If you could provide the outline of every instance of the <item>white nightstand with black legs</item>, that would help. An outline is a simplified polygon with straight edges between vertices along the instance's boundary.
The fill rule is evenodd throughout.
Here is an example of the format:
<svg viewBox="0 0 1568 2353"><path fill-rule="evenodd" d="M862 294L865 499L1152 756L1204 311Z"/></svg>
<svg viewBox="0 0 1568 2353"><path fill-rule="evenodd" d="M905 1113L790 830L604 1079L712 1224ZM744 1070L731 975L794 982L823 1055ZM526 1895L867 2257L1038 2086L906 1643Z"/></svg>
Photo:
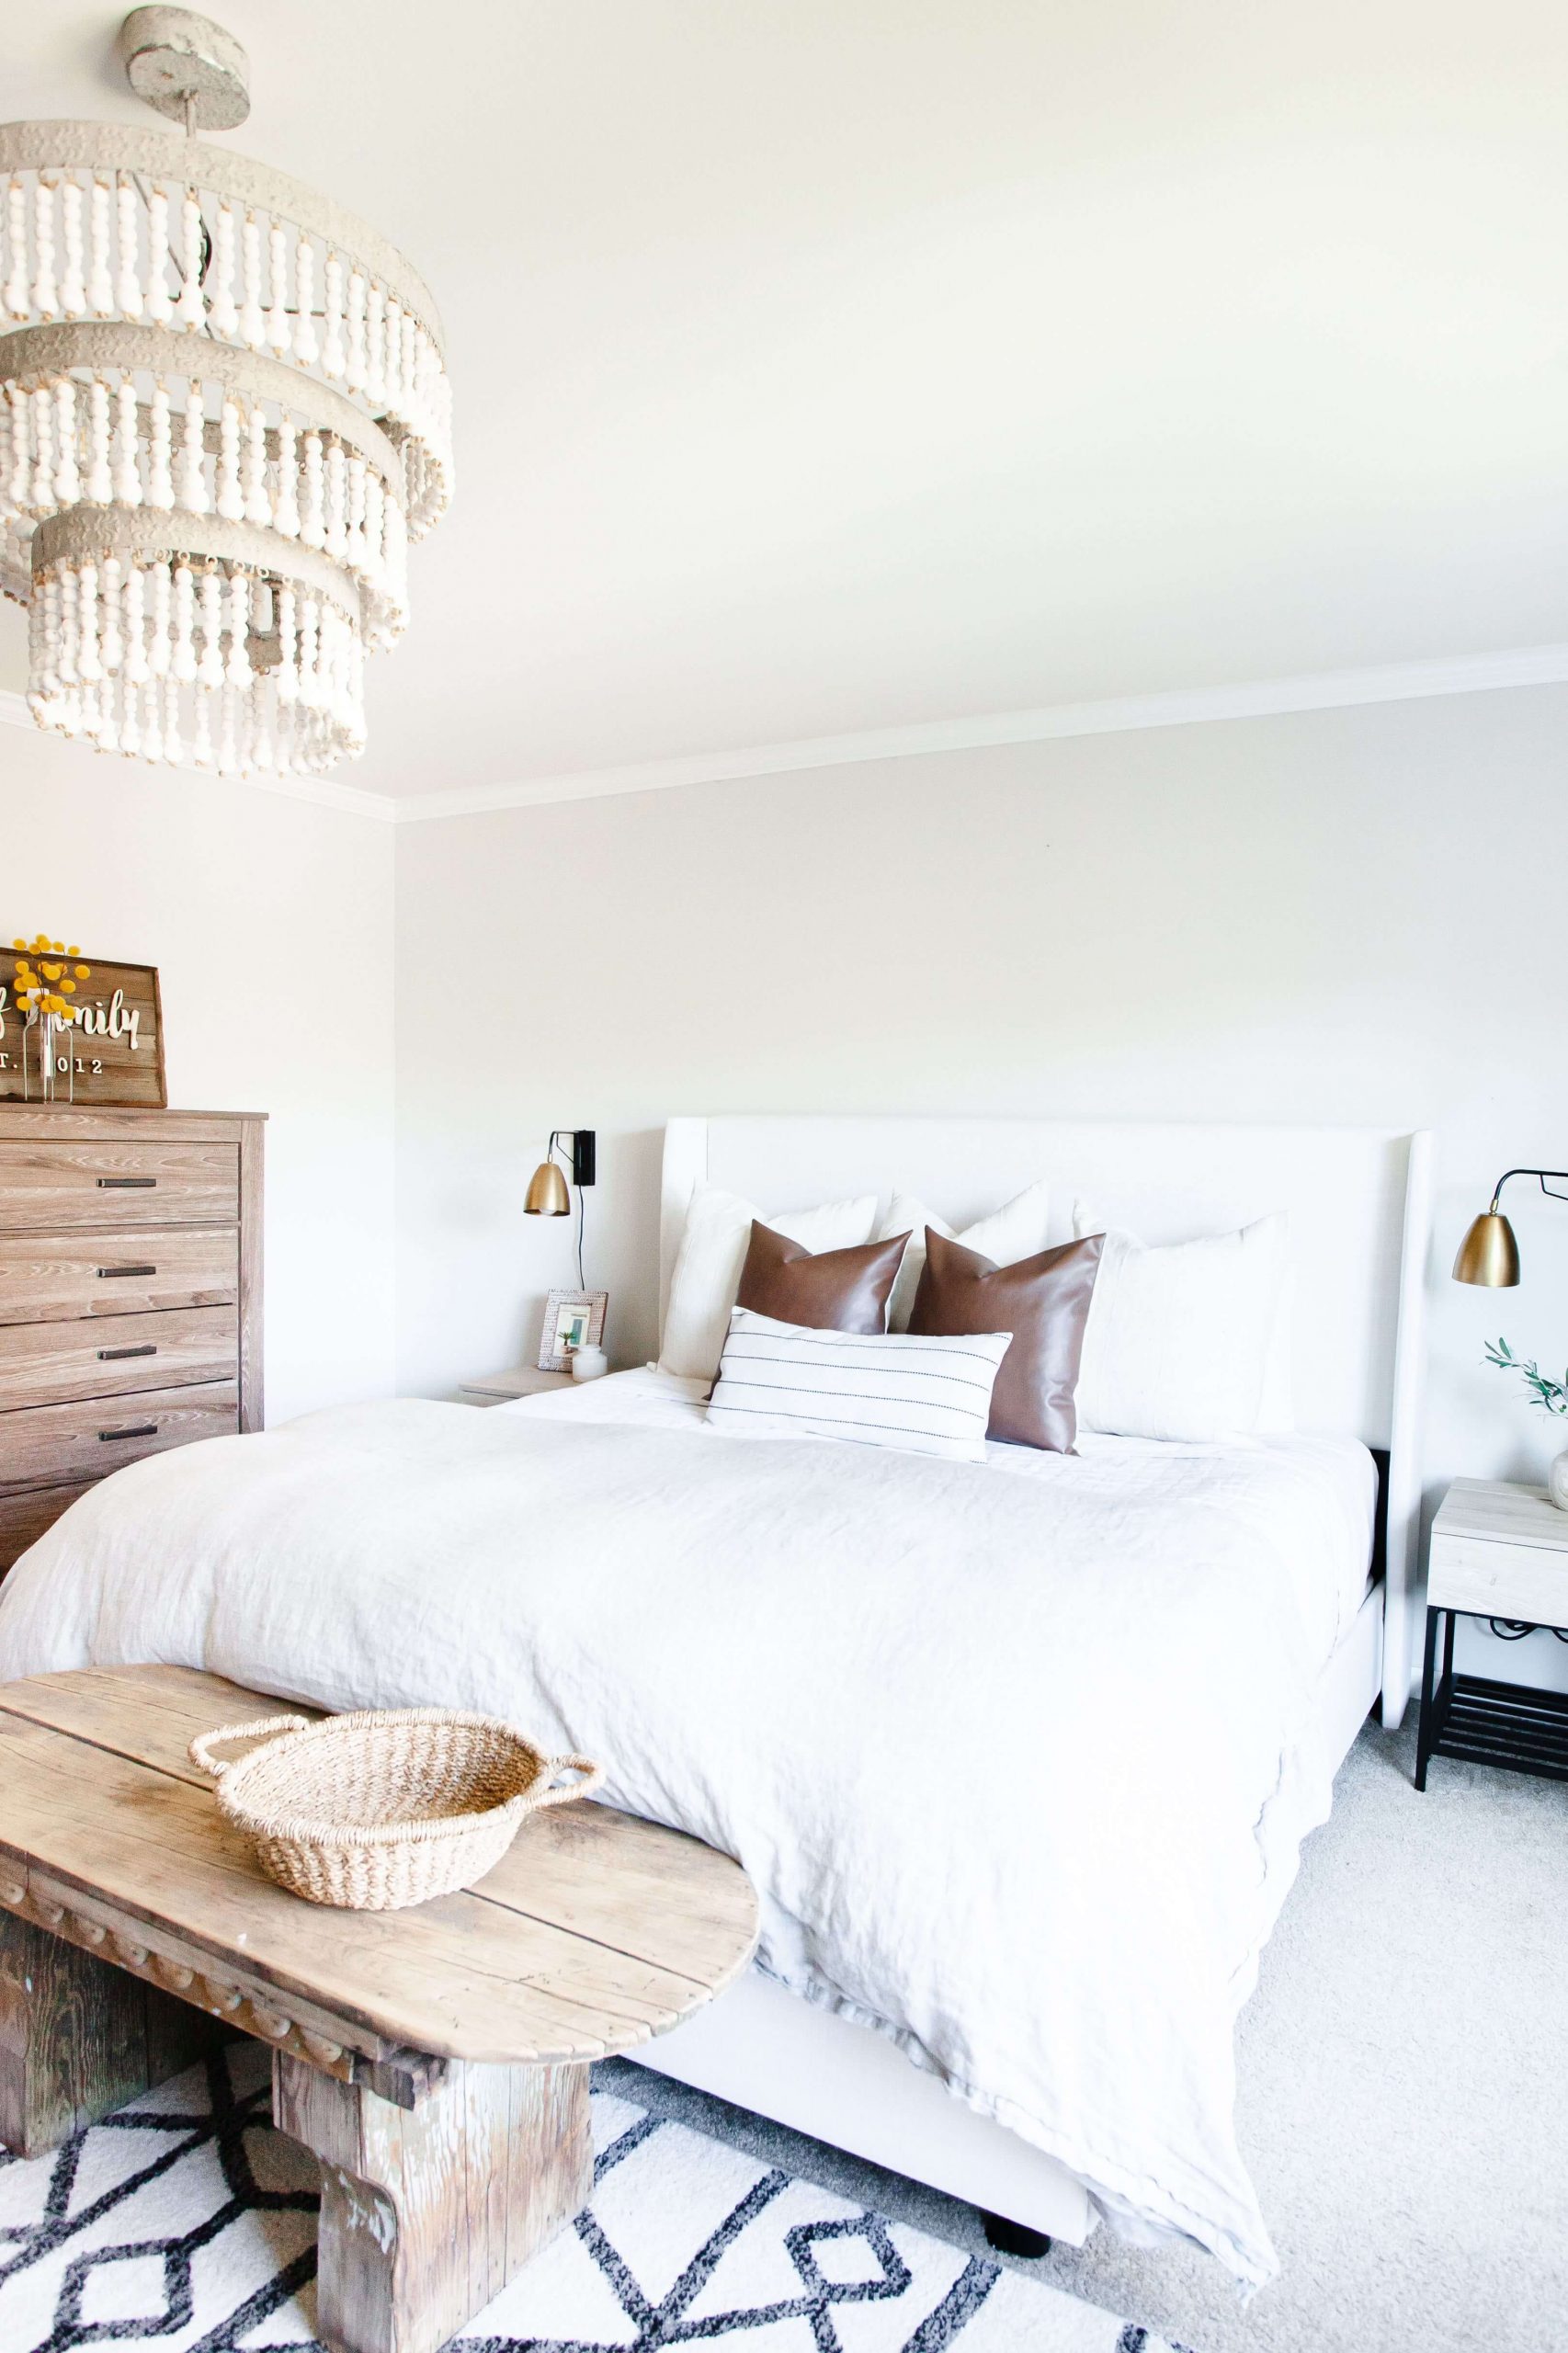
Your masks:
<svg viewBox="0 0 1568 2353"><path fill-rule="evenodd" d="M1445 1756L1568 1781L1568 1694L1453 1672L1454 1626L1460 1614L1483 1618L1512 1640L1539 1630L1568 1636L1568 1515L1553 1506L1542 1489L1506 1483L1462 1479L1452 1483L1433 1524L1429 1556L1426 1643L1415 1778L1415 1789L1424 1790L1429 1759Z"/></svg>

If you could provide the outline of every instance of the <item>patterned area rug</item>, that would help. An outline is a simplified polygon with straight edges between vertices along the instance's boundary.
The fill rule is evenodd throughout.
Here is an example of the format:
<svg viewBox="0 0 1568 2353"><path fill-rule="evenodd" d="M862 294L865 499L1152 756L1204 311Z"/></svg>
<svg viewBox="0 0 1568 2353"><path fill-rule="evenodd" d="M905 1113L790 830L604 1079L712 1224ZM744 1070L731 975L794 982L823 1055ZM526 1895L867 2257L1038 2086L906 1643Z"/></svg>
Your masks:
<svg viewBox="0 0 1568 2353"><path fill-rule="evenodd" d="M1181 2353L1135 2326L841 2199L599 2090L593 2098L597 2162L593 2202L454 2343L471 2353L649 2353L673 2346L730 2342L750 2353ZM197 2068L81 2134L57 2154L25 2164L0 2152L0 2347L4 2353L62 2353L107 2342L152 2347L163 2353L249 2353L314 2347L315 2160L270 2127L266 2052L236 2042L208 2068Z"/></svg>

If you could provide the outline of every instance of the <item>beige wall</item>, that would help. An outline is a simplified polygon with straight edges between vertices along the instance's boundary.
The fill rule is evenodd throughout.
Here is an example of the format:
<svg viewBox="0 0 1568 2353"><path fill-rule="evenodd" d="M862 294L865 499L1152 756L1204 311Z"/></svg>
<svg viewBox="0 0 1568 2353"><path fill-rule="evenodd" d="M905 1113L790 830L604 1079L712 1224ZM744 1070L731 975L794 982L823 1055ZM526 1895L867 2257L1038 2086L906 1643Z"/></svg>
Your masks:
<svg viewBox="0 0 1568 2353"><path fill-rule="evenodd" d="M96 951L160 967L170 1101L177 1107L261 1110L268 1113L267 1214L267 1415L272 1422L318 1404L390 1391L393 1367L392 929L392 827L210 778L146 768L9 725L0 725L0 931L6 938L48 926Z"/></svg>
<svg viewBox="0 0 1568 2353"><path fill-rule="evenodd" d="M602 1180L588 1200L588 1280L611 1290L610 1351L634 1362L655 1346L657 1128L671 1110L926 1110L1423 1125L1437 1130L1440 1181L1428 1421L1428 1473L1533 1474L1568 1437L1480 1360L1483 1338L1499 1332L1560 1367L1568 1355L1568 1206L1517 1204L1527 1284L1504 1297L1453 1286L1446 1260L1498 1171L1513 1161L1568 1162L1561 955L1568 841L1562 756L1568 690L1544 688L1039 745L453 819L398 832L400 1384L427 1392L531 1353L543 1290L575 1279L564 1229L521 1217L522 1187L552 1123L599 1128Z"/></svg>

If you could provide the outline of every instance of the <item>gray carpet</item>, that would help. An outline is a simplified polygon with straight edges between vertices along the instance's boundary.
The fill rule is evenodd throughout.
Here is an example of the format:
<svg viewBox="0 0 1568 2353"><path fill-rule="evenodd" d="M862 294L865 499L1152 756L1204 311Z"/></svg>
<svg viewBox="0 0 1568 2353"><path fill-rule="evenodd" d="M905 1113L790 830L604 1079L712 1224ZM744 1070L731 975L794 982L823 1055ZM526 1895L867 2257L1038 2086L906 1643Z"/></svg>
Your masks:
<svg viewBox="0 0 1568 2353"><path fill-rule="evenodd" d="M1081 2250L1060 2249L1023 2269L1207 2353L1563 2353L1568 2347L1568 1786L1436 1760L1424 1798L1410 1786L1414 1722L1392 1743L1371 1728L1362 1734L1338 1781L1334 1819L1307 1843L1301 1877L1264 1958L1259 1988L1240 2022L1238 2132L1281 2258L1281 2276L1244 2307L1218 2267L1194 2253L1126 2251L1102 2230ZM879 2209L979 2252L984 2245L976 2217L948 2200L628 2067L634 2096Z"/></svg>

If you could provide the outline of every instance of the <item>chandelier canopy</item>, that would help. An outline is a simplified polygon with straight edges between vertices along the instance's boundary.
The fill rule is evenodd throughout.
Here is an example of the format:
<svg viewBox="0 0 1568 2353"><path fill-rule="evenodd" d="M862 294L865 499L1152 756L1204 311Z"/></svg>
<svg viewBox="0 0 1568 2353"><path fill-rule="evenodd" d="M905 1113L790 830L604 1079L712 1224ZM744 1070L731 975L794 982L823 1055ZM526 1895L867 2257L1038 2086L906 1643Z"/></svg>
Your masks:
<svg viewBox="0 0 1568 2353"><path fill-rule="evenodd" d="M441 517L452 494L450 404L438 318L424 280L370 226L290 177L196 139L198 129L233 127L248 112L244 51L216 25L185 9L152 6L125 18L119 47L133 88L185 132L66 120L0 126L0 588L29 608L28 704L39 725L134 756L237 772L319 773L364 749L363 656L394 642L407 623L407 548Z"/></svg>

